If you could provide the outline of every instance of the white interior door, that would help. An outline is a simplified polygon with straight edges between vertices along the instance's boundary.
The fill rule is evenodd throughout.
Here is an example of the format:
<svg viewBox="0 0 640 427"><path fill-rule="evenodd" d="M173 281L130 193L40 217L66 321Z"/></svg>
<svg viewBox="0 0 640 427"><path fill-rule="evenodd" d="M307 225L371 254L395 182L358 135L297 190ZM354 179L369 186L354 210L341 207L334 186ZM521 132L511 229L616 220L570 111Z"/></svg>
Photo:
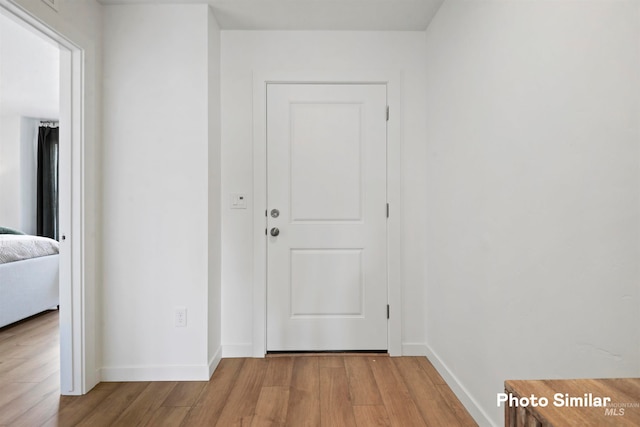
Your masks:
<svg viewBox="0 0 640 427"><path fill-rule="evenodd" d="M387 270L386 247L387 238L386 179L386 84L268 84L267 89L267 258L267 351L381 350L387 350Z"/></svg>

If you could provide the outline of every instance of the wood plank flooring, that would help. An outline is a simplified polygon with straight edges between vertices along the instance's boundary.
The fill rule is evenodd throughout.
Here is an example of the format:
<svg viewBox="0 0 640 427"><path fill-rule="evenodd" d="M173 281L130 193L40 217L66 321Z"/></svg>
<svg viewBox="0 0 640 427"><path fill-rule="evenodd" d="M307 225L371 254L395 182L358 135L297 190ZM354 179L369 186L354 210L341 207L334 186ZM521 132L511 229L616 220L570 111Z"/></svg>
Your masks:
<svg viewBox="0 0 640 427"><path fill-rule="evenodd" d="M157 382L101 383L85 396L59 396L58 313L53 311L0 330L0 426L182 426L260 427L265 426L371 427L378 426L473 426L477 425L425 357L393 357L355 354L279 356L262 359L223 359L209 382Z"/></svg>

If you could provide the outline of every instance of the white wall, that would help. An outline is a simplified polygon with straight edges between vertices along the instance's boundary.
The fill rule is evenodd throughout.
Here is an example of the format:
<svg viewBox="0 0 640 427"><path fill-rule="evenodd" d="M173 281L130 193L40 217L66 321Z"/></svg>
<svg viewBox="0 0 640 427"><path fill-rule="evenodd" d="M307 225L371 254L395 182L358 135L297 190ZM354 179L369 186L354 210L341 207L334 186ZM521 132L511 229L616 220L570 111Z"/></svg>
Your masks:
<svg viewBox="0 0 640 427"><path fill-rule="evenodd" d="M218 251L209 252L210 239L215 242L215 214L216 201L208 199L210 187L215 195L216 180L214 171L209 175L209 152L214 159L219 141L215 119L209 120L218 113L215 104L209 111L209 101L215 102L215 69L210 74L209 65L215 66L215 39L217 30L206 5L134 5L104 7L104 211L103 380L201 380L209 378L209 358L216 349L207 347L209 338L215 341L216 318L209 317L208 304L210 295L214 301L217 286L214 271L210 276L209 264ZM175 307L187 307L187 327L174 327Z"/></svg>
<svg viewBox="0 0 640 427"><path fill-rule="evenodd" d="M347 70L349 75L371 75L372 69L401 74L402 98L400 111L392 111L395 120L401 120L403 197L402 208L394 212L402 212L404 229L403 240L402 290L404 297L402 312L404 326L402 340L408 352L423 352L424 346L423 292L424 228L423 216L425 203L424 182L425 135L424 62L425 41L423 32L334 32L222 31L222 338L225 356L252 356L253 334L253 255L254 233L264 233L263 229L253 230L253 73L280 73L312 76L325 71L339 76L339 70ZM246 210L230 209L229 193L244 193L248 195L248 206Z"/></svg>
<svg viewBox="0 0 640 427"><path fill-rule="evenodd" d="M221 349L221 129L220 114L221 110L220 87L220 43L221 33L213 11L209 8L208 15L208 110L209 114L208 121L209 142L208 153L208 177L209 181L208 196L208 227L209 261L208 314L208 359L211 375L222 354Z"/></svg>
<svg viewBox="0 0 640 427"><path fill-rule="evenodd" d="M39 118L25 117L18 114L0 115L0 224L16 229L26 233L35 235L37 231L37 145L38 131L41 120L50 120L46 118Z"/></svg>
<svg viewBox="0 0 640 427"><path fill-rule="evenodd" d="M40 117L50 119L59 119L59 88L60 54L58 46L10 18L0 13L0 224L21 230L28 233L35 234L36 211L35 202L36 159L33 155L34 131L33 126L37 126L36 121L27 117Z"/></svg>
<svg viewBox="0 0 640 427"><path fill-rule="evenodd" d="M5 15L0 14L0 115L18 114L23 116L57 118L59 113L59 80L60 56L59 47L52 42Z"/></svg>
<svg viewBox="0 0 640 427"><path fill-rule="evenodd" d="M482 424L503 425L503 408L496 408L496 397L506 379L640 376L639 211L639 11L636 1L526 2L487 1L471 2L446 1L427 31L427 184L426 321L429 355Z"/></svg>
<svg viewBox="0 0 640 427"><path fill-rule="evenodd" d="M20 123L21 119L19 115L16 114L0 116L0 223L3 226L20 229L20 193L21 179L20 156L20 145L21 134Z"/></svg>
<svg viewBox="0 0 640 427"><path fill-rule="evenodd" d="M21 172L20 183L20 230L26 233L35 235L37 232L37 167L38 139L40 119L28 117L22 117L20 123L20 168Z"/></svg>

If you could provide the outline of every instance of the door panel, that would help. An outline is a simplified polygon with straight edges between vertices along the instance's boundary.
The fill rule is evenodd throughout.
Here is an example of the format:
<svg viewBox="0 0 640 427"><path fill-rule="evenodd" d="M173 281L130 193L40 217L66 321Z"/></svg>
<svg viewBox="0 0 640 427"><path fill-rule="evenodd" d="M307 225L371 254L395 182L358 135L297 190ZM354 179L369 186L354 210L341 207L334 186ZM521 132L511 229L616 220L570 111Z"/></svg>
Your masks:
<svg viewBox="0 0 640 427"><path fill-rule="evenodd" d="M362 134L360 130L362 119L362 106L358 104L296 103L290 106L291 134L290 146L291 154L291 221L344 221L361 220L361 154ZM340 192L331 190L340 187Z"/></svg>
<svg viewBox="0 0 640 427"><path fill-rule="evenodd" d="M387 345L386 178L386 87L382 85L269 84L267 90L267 187L268 211L279 209L279 215L267 215L268 229L278 228L280 234L267 236L267 347L268 351L321 350L385 350Z"/></svg>
<svg viewBox="0 0 640 427"><path fill-rule="evenodd" d="M362 249L291 249L291 318L298 318L306 316L316 317L339 316L362 316L364 311Z"/></svg>

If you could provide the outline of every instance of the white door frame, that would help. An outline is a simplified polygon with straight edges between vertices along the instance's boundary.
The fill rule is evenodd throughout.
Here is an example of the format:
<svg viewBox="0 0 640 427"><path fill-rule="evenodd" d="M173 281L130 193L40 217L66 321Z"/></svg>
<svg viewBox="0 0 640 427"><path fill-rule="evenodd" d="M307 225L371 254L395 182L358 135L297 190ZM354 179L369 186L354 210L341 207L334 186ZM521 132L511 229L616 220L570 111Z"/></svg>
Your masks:
<svg viewBox="0 0 640 427"><path fill-rule="evenodd" d="M390 317L388 325L388 351L391 356L398 356L402 354L401 343L402 323L401 300L401 246L402 217L401 206L401 154L402 150L401 119L401 73L384 70L373 71L367 70L356 71L347 69L320 73L314 70L254 72L253 79L253 232L254 239L253 250L253 357L264 357L266 353L266 317L267 251L265 234L267 201L266 110L266 88L268 83L311 83L354 84L387 84L387 101L391 112L387 127L387 196L390 207L390 215L387 222L388 299L390 307Z"/></svg>
<svg viewBox="0 0 640 427"><path fill-rule="evenodd" d="M21 7L8 0L0 0L0 6L7 15L22 22L60 46L60 153L59 184L60 236L66 237L60 244L60 389L62 395L78 395L86 393L93 384L87 384L85 340L84 284L84 155L83 111L84 89L84 51L64 35L56 31Z"/></svg>

